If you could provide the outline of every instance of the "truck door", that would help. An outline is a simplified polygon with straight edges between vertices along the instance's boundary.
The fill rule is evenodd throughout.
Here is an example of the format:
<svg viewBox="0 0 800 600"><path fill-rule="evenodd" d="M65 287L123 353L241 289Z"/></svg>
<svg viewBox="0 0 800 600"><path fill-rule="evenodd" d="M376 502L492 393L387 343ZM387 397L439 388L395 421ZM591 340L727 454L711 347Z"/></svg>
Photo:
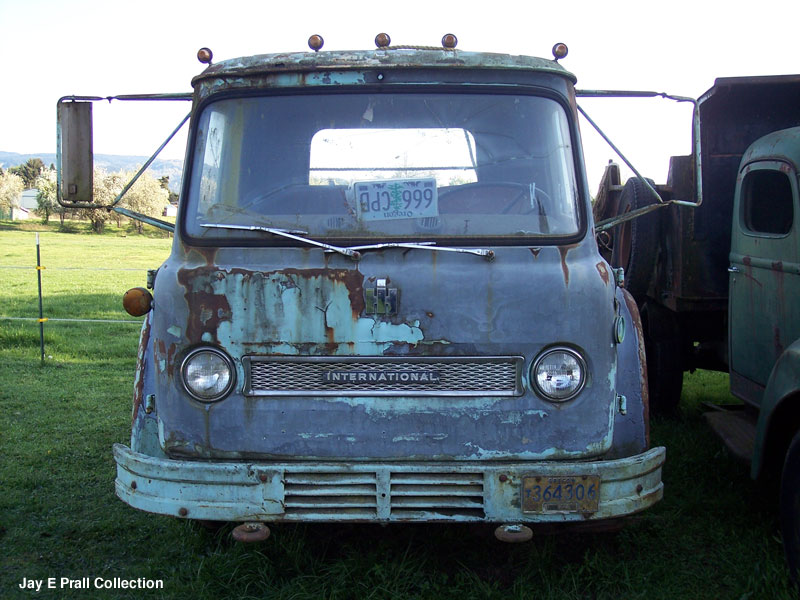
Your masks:
<svg viewBox="0 0 800 600"><path fill-rule="evenodd" d="M731 387L734 394L751 403L759 404L763 391L776 360L791 343L800 336L800 309L796 300L800 295L800 265L798 261L798 179L794 166L780 160L757 160L741 167L736 189L729 272L729 340Z"/></svg>

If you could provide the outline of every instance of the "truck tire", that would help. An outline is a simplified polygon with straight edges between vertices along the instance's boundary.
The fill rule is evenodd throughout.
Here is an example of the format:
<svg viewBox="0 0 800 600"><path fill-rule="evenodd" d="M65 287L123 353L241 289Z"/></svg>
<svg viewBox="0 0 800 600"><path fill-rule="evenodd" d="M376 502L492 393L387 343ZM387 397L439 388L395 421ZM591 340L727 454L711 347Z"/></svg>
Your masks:
<svg viewBox="0 0 800 600"><path fill-rule="evenodd" d="M677 411L682 391L683 375L682 344L678 320L674 312L647 300L642 309L642 316L644 327L645 348L648 377L650 407L653 414L672 414Z"/></svg>
<svg viewBox="0 0 800 600"><path fill-rule="evenodd" d="M612 257L611 263L614 268L623 267L625 276L625 286L641 306L651 281L655 265L658 242L658 214L654 211L614 227ZM637 209L657 203L652 193L639 178L630 178L626 183L620 196L617 214L622 215ZM647 179L654 186L652 180Z"/></svg>
<svg viewBox="0 0 800 600"><path fill-rule="evenodd" d="M782 473L780 497L780 522L785 554L792 581L798 585L798 571L800 567L800 431L794 437L787 452Z"/></svg>

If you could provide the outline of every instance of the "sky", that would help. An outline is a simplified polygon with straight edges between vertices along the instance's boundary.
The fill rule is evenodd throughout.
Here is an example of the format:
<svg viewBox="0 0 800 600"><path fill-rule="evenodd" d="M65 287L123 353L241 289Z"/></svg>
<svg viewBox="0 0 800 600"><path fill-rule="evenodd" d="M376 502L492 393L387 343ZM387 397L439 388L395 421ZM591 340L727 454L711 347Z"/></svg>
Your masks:
<svg viewBox="0 0 800 600"><path fill-rule="evenodd" d="M375 34L387 31L395 44L438 45L445 32L458 36L458 49L549 57L555 42L566 42L570 53L560 63L578 77L578 89L627 89L663 92L696 98L712 86L716 77L796 73L800 71L800 46L797 42L800 0L777 0L748 10L744 3L700 0L649 1L521 1L511 0L443 2L417 0L357 2L307 0L295 3L262 1L104 0L0 0L0 54L4 59L0 105L0 151L23 153L56 152L56 101L64 95L112 95L136 93L191 92L191 78L205 68L195 58L198 48L211 47L215 62L246 55L308 50L307 38L316 32L325 38L324 50L373 49ZM643 174L661 183L666 180L669 156L691 152L691 106L662 100L581 99L580 104ZM188 112L189 103L114 103L95 104L94 152L150 156ZM583 119L581 127L590 186L594 189L606 163L616 156ZM163 151L161 158L183 158L186 138L180 135Z"/></svg>

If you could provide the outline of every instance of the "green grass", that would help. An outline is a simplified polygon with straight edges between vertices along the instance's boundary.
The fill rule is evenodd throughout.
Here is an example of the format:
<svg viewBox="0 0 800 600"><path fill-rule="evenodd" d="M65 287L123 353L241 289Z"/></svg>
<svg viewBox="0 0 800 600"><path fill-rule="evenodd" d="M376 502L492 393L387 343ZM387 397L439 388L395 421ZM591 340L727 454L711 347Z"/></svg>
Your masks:
<svg viewBox="0 0 800 600"><path fill-rule="evenodd" d="M731 458L702 422L701 401L730 402L726 375L706 372L687 374L680 416L652 421L652 444L666 446L665 499L652 509L631 519L628 527L616 534L538 536L528 544L505 545L493 539L491 526L437 525L275 525L269 541L248 547L231 541L229 526L214 534L177 519L148 515L128 507L114 497L112 443L129 439L130 405L138 326L125 324L47 322L45 328L47 360L40 366L38 326L35 322L0 321L0 598L144 597L161 598L545 598L675 598L766 599L794 597L783 560L774 499L749 479L746 467ZM122 311L120 299L126 288L144 284L146 268L156 268L169 252L170 239L107 232L104 236L67 234L41 229L45 316L134 320ZM37 317L34 233L0 223L0 316ZM163 591L50 590L35 594L18 589L21 578L80 577L156 578L164 581ZM137 271L65 269L133 268Z"/></svg>

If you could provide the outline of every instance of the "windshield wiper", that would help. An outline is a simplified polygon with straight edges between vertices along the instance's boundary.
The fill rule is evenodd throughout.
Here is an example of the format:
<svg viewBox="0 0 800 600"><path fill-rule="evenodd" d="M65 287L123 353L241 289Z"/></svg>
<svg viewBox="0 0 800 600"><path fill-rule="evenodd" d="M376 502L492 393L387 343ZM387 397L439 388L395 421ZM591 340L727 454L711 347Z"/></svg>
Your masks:
<svg viewBox="0 0 800 600"><path fill-rule="evenodd" d="M490 261L494 259L495 255L494 251L485 249L472 249L445 247L437 246L434 241L422 242L391 242L349 247L341 247L328 244L302 236L306 235L307 231L297 230L289 230L264 226L248 225L218 224L199 224L204 228L227 229L253 231L260 231L284 237L322 248L329 252L336 252L360 261L362 250L367 250L389 248L426 249L430 250L471 254L483 257Z"/></svg>
<svg viewBox="0 0 800 600"><path fill-rule="evenodd" d="M483 257L490 261L494 259L495 255L494 251L485 249L472 249L445 247L437 246L435 242L430 241L426 242L413 242L409 243L403 242L392 242L358 246L353 246L346 248L355 251L389 248L425 249L433 251L441 251L471 254Z"/></svg>
<svg viewBox="0 0 800 600"><path fill-rule="evenodd" d="M258 231L272 234L308 244L314 246L323 248L328 251L340 253L355 260L359 260L362 254L353 248L344 248L317 241L309 238L303 237L307 232L299 230L290 230L261 226L251 225L215 224L200 224L200 227L219 229L230 229L237 230Z"/></svg>

